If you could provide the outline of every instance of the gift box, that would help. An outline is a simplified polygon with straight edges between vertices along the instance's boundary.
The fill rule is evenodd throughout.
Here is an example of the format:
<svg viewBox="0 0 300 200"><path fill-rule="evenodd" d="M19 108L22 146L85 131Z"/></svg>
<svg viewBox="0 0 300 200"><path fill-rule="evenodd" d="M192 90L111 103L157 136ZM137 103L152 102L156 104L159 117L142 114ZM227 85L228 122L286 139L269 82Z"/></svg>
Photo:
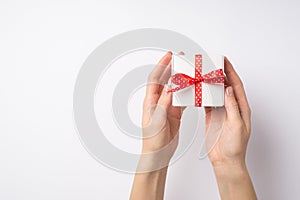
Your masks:
<svg viewBox="0 0 300 200"><path fill-rule="evenodd" d="M173 54L172 60L171 83L171 89L168 91L172 92L172 106L194 106L198 107L205 106L211 106L216 107L224 105L224 78L225 80L223 69L224 71L224 56L211 54L199 54L193 55L194 60L192 61L188 60L184 55Z"/></svg>

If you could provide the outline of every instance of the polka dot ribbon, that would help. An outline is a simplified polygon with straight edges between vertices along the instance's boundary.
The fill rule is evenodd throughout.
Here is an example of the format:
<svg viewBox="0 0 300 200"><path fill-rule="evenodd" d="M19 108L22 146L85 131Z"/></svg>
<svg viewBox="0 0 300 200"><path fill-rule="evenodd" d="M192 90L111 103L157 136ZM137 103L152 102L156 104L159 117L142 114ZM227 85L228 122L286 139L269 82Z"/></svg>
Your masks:
<svg viewBox="0 0 300 200"><path fill-rule="evenodd" d="M210 72L204 75L202 75L202 55L197 54L199 55L195 55L195 78L193 78L187 75L182 73L178 73L172 76L171 80L173 84L177 85L178 86L167 91L170 92L175 92L182 89L186 88L192 85L195 85L195 106L197 107L201 107L202 103L202 82L204 83L218 85L224 85L224 74L222 69L218 69Z"/></svg>

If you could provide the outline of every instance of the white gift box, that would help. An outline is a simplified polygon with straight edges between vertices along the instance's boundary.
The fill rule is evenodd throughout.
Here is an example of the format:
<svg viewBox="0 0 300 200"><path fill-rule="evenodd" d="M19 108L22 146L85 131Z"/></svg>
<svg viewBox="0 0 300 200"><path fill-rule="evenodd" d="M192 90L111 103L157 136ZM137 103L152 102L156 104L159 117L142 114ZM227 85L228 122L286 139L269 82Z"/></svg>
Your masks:
<svg viewBox="0 0 300 200"><path fill-rule="evenodd" d="M207 106L218 107L224 105L224 86L220 85L204 83L202 82L202 106ZM187 75L195 79L195 60L189 62L183 55L173 54L172 61L172 69L171 76L178 73L182 73ZM195 84L172 93L172 106L195 106ZM211 54L202 55L202 70L201 75L204 75L210 72L215 70L220 69L224 70L224 56ZM171 87L174 88L178 85L173 84L172 82Z"/></svg>

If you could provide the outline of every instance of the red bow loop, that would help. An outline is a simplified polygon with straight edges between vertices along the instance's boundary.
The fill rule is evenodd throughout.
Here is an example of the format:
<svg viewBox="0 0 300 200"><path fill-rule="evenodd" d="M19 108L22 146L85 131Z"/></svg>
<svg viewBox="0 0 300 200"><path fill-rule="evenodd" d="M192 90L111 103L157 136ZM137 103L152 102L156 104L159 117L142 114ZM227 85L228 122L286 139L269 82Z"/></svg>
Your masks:
<svg viewBox="0 0 300 200"><path fill-rule="evenodd" d="M196 80L196 79L189 76L185 74L181 73L178 73L174 75L171 78L171 82L174 84L178 86L178 87L170 89L170 90L167 91L171 92L175 92L179 90L183 89L192 85L195 84Z"/></svg>
<svg viewBox="0 0 300 200"><path fill-rule="evenodd" d="M177 87L169 89L168 92L175 92L182 89L186 88L197 83L199 83L203 82L208 84L223 85L224 83L224 74L222 69L218 69L210 72L209 73L202 76L199 79L193 78L185 74L181 73L174 74L171 78L171 82L176 85L177 85Z"/></svg>

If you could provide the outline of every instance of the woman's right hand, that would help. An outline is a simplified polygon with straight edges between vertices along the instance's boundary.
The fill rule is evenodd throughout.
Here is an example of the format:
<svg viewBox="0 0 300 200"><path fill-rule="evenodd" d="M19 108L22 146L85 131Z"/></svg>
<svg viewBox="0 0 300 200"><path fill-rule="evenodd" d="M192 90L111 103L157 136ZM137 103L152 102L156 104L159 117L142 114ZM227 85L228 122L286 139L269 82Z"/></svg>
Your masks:
<svg viewBox="0 0 300 200"><path fill-rule="evenodd" d="M224 68L226 76L226 85L228 85L225 90L225 106L226 116L223 128L220 136L217 142L214 147L209 153L209 158L213 166L216 167L226 165L244 165L248 140L249 140L251 129L251 114L248 102L246 96L244 88L240 78L235 71L232 65L226 57L223 64L225 64ZM212 109L206 107L206 122L209 123L205 126L209 127L210 120L212 112L211 113Z"/></svg>
<svg viewBox="0 0 300 200"><path fill-rule="evenodd" d="M225 64L224 68L227 80L226 81L227 86L225 92L225 109L226 115L224 124L222 127L222 131L216 143L211 150L208 155L214 169L214 170L222 199L238 200L242 199L244 200L257 199L246 165L245 159L248 141L250 136L251 128L251 113L242 82L231 64L227 58L225 58L224 63ZM213 126L211 123L213 117L219 117L214 115L211 108L205 108L206 112L206 127ZM207 133L207 141L209 141L210 133Z"/></svg>

